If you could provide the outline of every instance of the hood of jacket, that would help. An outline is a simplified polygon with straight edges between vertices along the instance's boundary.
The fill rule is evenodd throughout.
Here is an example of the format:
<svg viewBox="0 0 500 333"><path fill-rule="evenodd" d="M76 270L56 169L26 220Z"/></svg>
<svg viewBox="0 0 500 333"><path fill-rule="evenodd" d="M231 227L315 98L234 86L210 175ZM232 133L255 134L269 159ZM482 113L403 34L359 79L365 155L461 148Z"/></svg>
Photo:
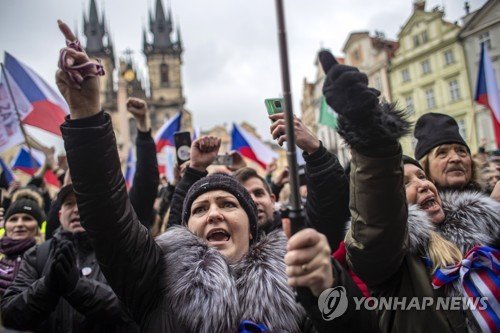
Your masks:
<svg viewBox="0 0 500 333"><path fill-rule="evenodd" d="M287 239L281 229L264 236L250 248L246 256L234 265L230 265L222 255L184 227L173 227L156 239L164 254L165 273L163 287L166 299L177 321L189 331L196 332L236 332L239 324L242 320L251 320L257 323L264 323L270 331L300 332L300 326L305 318L305 310L296 300L292 289L287 282L284 259Z"/></svg>
<svg viewBox="0 0 500 333"><path fill-rule="evenodd" d="M435 231L449 241L457 245L460 250L464 254L477 245L490 245L498 247L500 240L500 203L480 192L472 191L448 191L440 193L443 204L442 207L445 214L445 218L443 222L439 224L432 223L427 214L416 205L410 205L409 210L408 223L409 245L410 252L414 254L421 253L425 253L428 245L430 231Z"/></svg>

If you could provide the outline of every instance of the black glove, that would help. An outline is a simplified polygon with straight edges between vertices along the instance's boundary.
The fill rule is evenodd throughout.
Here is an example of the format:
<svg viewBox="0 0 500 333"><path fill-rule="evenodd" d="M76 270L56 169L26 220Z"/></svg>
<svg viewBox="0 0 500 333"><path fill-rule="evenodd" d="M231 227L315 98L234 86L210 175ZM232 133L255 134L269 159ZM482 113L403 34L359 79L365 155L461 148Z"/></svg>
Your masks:
<svg viewBox="0 0 500 333"><path fill-rule="evenodd" d="M337 113L353 121L360 120L369 120L370 114L379 103L378 97L380 93L378 90L368 87L368 79L366 74L359 72L358 68L339 64L332 54L328 51L321 51L319 54L319 59L326 76L323 88L323 93L327 103Z"/></svg>
<svg viewBox="0 0 500 333"><path fill-rule="evenodd" d="M65 295L73 291L75 288L79 278L79 271L76 265L76 257L73 245L69 242L63 240L59 245L54 254L54 260L47 275L45 277L45 283L49 289L53 290L61 295Z"/></svg>

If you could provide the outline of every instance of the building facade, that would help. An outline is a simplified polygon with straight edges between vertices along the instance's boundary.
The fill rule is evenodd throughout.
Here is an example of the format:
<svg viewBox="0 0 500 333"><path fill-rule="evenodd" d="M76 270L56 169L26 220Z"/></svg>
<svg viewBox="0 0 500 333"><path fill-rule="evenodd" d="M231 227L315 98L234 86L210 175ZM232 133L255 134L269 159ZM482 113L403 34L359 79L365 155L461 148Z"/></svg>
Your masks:
<svg viewBox="0 0 500 333"><path fill-rule="evenodd" d="M354 32L350 34L345 43L343 49L345 56L345 64L359 68L359 70L367 74L369 81L369 85L375 88L381 92L381 97L389 102L392 100L388 73L388 64L398 47L398 42L386 39L383 33L376 31L375 36L371 36L367 30L360 32Z"/></svg>
<svg viewBox="0 0 500 333"><path fill-rule="evenodd" d="M146 60L149 82L146 83L141 72L135 64L130 50L125 50L125 57L120 59L118 67L116 66L114 49L109 28L106 24L104 10L100 16L95 0L90 0L89 12L83 15L84 27L84 34L86 38L85 49L89 56L100 59L104 67L106 74L100 78L101 82L101 104L111 115L120 151L123 156L135 140L136 130L133 117L126 110L125 104L128 97L138 97L146 100L149 108L153 133L166 121L177 113L182 112L181 130L192 131L192 115L185 107L186 99L183 94L181 69L183 48L179 25L175 30L175 41L173 37L174 30L171 9L166 16L162 0L156 0L155 4L154 13L149 12L149 27L148 31L143 30L143 50ZM117 73L117 82L112 78Z"/></svg>
<svg viewBox="0 0 500 333"><path fill-rule="evenodd" d="M468 74L470 85L470 93L474 97L477 83L479 60L481 52L481 44L484 44L487 49L495 71L497 84L500 83L500 1L496 0L489 0L478 10L470 14L466 4L466 15L463 19L463 26L459 35L464 47L466 57ZM498 148L495 139L492 114L489 109L474 102L475 122L477 130L477 138L478 142L486 140L486 150L493 150Z"/></svg>
<svg viewBox="0 0 500 333"><path fill-rule="evenodd" d="M348 150L345 146L343 140L338 134L334 128L321 124L320 120L323 94L322 89L324 82L325 74L319 62L318 56L319 52L316 56L314 64L316 68L316 75L312 82L308 82L306 78L304 78L301 104L301 120L322 142L326 149L337 155L341 163L345 166L348 162L350 158ZM344 63L344 58L337 57L338 63Z"/></svg>
<svg viewBox="0 0 500 333"><path fill-rule="evenodd" d="M397 102L399 106L407 109L410 115L410 121L414 122L422 115L429 112L445 113L456 119L459 125L461 134L469 145L472 151L476 151L477 143L473 113L473 107L464 51L459 39L460 26L443 20L444 11L436 7L430 11L425 11L425 1L415 0L413 6L413 13L399 33L399 47L391 61L389 69L389 75L393 101ZM412 136L401 140L404 153L413 156L415 142Z"/></svg>

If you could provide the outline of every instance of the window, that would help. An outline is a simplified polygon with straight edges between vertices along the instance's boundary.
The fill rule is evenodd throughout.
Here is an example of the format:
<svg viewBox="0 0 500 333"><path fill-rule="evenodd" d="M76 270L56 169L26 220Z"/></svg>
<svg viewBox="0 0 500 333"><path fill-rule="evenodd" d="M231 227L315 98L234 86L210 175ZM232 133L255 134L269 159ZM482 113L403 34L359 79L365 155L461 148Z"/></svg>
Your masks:
<svg viewBox="0 0 500 333"><path fill-rule="evenodd" d="M420 39L418 35L414 36L413 35L413 39L414 47L418 47L420 44Z"/></svg>
<svg viewBox="0 0 500 333"><path fill-rule="evenodd" d="M359 60L360 59L360 55L358 50L355 50L353 54L353 57L355 60Z"/></svg>
<svg viewBox="0 0 500 333"><path fill-rule="evenodd" d="M457 123L459 128L459 132L462 137L466 142L466 131L465 120L461 119L456 121L458 122Z"/></svg>
<svg viewBox="0 0 500 333"><path fill-rule="evenodd" d="M453 80L449 81L449 89L450 91L451 101L456 101L460 99L460 90L457 78Z"/></svg>
<svg viewBox="0 0 500 333"><path fill-rule="evenodd" d="M488 31L481 33L478 38L479 40L480 45L485 44L485 45L488 50L491 49L491 45L490 36Z"/></svg>
<svg viewBox="0 0 500 333"><path fill-rule="evenodd" d="M428 35L427 31L423 31L421 35L422 37L422 43L426 43L428 40Z"/></svg>
<svg viewBox="0 0 500 333"><path fill-rule="evenodd" d="M421 64L422 66L422 70L423 74L427 74L431 72L430 63L431 62L427 59L428 60L424 60Z"/></svg>
<svg viewBox="0 0 500 333"><path fill-rule="evenodd" d="M410 74L408 68L404 69L403 69L401 73L402 73L402 78L403 82L411 81L410 80Z"/></svg>
<svg viewBox="0 0 500 333"><path fill-rule="evenodd" d="M446 66L447 65L449 65L455 62L454 55L454 54L452 50L448 50L444 52L444 57Z"/></svg>
<svg viewBox="0 0 500 333"><path fill-rule="evenodd" d="M413 100L412 96L406 96L405 98L406 110L408 114L409 115L413 115L415 112L414 107Z"/></svg>
<svg viewBox="0 0 500 333"><path fill-rule="evenodd" d="M374 86L377 90L381 91L382 90L382 86L381 79L379 75L376 75L374 79Z"/></svg>
<svg viewBox="0 0 500 333"><path fill-rule="evenodd" d="M432 109L436 107L434 92L432 88L425 90L425 95L428 109Z"/></svg>
<svg viewBox="0 0 500 333"><path fill-rule="evenodd" d="M160 65L160 76L161 84L163 85L167 85L169 82L169 72L168 65L164 63Z"/></svg>

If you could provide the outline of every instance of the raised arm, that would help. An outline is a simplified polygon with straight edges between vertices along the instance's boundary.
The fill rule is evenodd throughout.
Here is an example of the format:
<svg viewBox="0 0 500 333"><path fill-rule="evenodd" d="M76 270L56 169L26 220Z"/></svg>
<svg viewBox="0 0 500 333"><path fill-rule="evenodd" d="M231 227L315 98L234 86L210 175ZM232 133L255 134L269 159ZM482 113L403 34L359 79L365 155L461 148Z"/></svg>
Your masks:
<svg viewBox="0 0 500 333"><path fill-rule="evenodd" d="M308 193L305 207L308 220L311 226L326 236L331 249L335 250L345 235L345 225L350 216L349 207L349 185L348 180L341 165L336 157L328 152L322 144L298 118L294 118L294 126L297 146L304 151L304 158L306 162L306 177ZM286 140L286 135L283 135L285 129L284 114L276 114L269 117L274 121L270 128L274 138L278 138L278 143L281 144Z"/></svg>
<svg viewBox="0 0 500 333"><path fill-rule="evenodd" d="M180 181L175 188L170 207L171 209L168 221L169 226L182 224L182 208L185 197L190 187L198 180L208 175L207 168L215 159L218 153L222 141L218 138L210 136L205 136L199 138L192 143L190 151L190 158L189 165L186 170Z"/></svg>
<svg viewBox="0 0 500 333"><path fill-rule="evenodd" d="M350 208L352 219L351 227L346 238L346 244L349 261L356 273L371 289L386 282L399 271L405 254L405 243L407 235L407 207L403 181L402 154L398 139L408 133L409 125L400 112L395 110L393 105L379 104L379 91L368 87L368 77L353 67L339 65L331 54L325 51L320 53L320 60L327 75L323 90L327 102L339 115L339 133L351 148L352 152L350 183Z"/></svg>
<svg viewBox="0 0 500 333"><path fill-rule="evenodd" d="M136 169L132 186L129 192L130 201L139 219L143 225L149 229L152 225L154 221L153 212L153 206L158 191L159 179L158 164L156 154L156 147L153 139L151 135L151 129L149 117L149 113L146 102L137 98L129 98L127 101L127 110L133 115L136 120L138 132L136 142Z"/></svg>
<svg viewBox="0 0 500 333"><path fill-rule="evenodd" d="M147 229L141 225L130 203L121 171L116 143L109 115L100 112L99 95L99 81L95 73L99 73L99 69L89 69L84 73L77 71L73 65L95 66L81 49L67 47L62 50L60 69L56 76L57 85L70 107L71 115L61 127L82 224L90 236L101 268L108 282L118 296L131 311L136 321L141 322L151 305L159 295L160 285L159 275L162 270L161 250L151 237ZM64 23L59 22L60 28L68 41L75 41L74 35Z"/></svg>

